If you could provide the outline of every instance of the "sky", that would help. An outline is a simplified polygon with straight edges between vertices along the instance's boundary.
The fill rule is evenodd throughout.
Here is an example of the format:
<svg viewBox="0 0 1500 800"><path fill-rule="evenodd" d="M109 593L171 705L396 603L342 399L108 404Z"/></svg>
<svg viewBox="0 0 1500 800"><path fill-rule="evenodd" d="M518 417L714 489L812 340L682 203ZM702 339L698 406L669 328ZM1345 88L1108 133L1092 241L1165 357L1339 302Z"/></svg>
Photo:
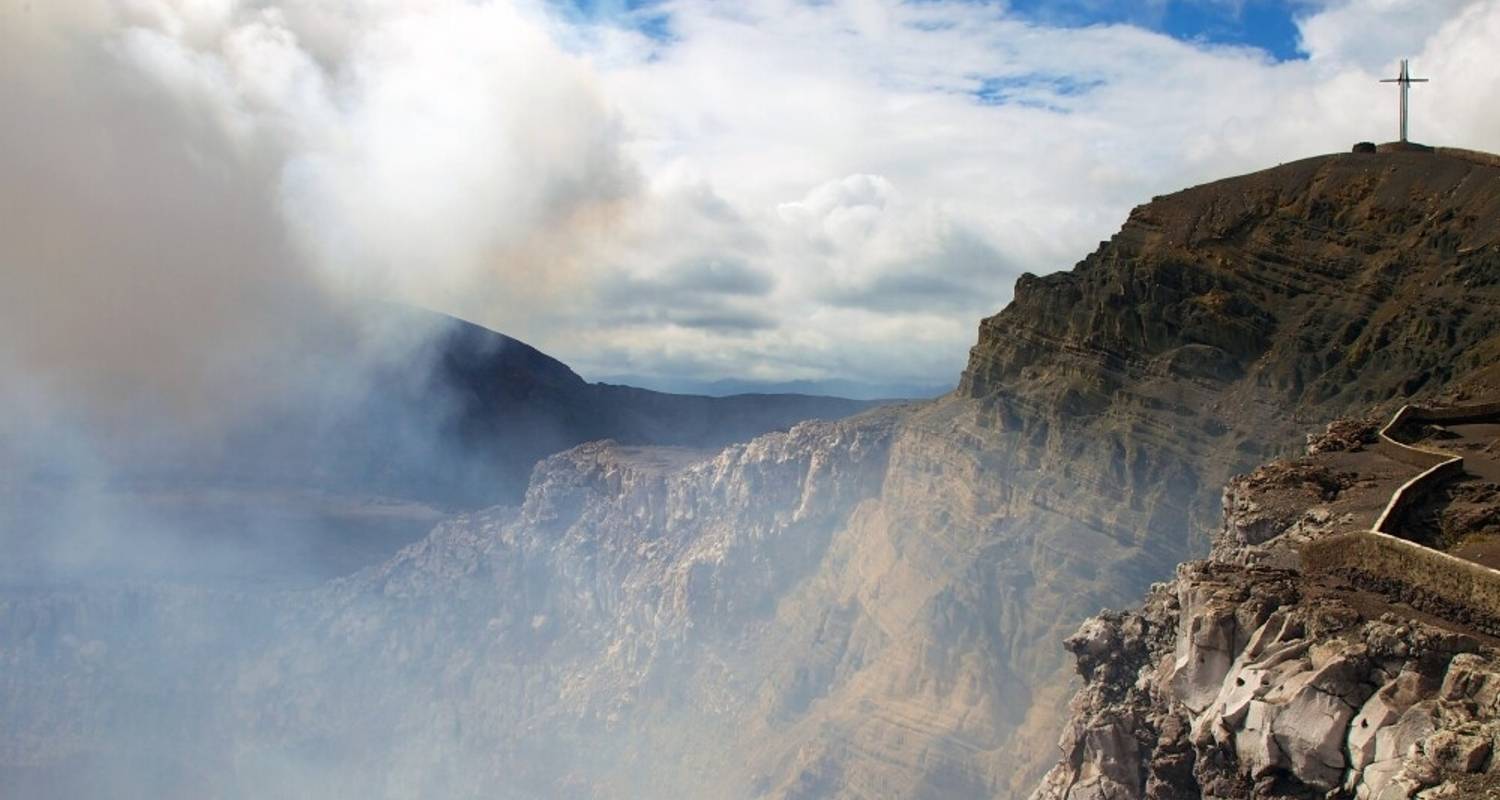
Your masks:
<svg viewBox="0 0 1500 800"><path fill-rule="evenodd" d="M491 0L0 0L0 271L0 365L13 399L105 397L123 419L143 407L190 415L242 396L232 364L265 362L365 299L396 300L458 315L532 343L592 379L629 375L642 382L845 380L877 385L952 385L982 318L1005 306L1016 275L1066 270L1117 229L1132 206L1191 184L1395 137L1395 91L1380 83L1404 56L1431 82L1412 89L1414 140L1500 151L1500 0L1265 0L1019 1L743 0L737 3Z"/></svg>

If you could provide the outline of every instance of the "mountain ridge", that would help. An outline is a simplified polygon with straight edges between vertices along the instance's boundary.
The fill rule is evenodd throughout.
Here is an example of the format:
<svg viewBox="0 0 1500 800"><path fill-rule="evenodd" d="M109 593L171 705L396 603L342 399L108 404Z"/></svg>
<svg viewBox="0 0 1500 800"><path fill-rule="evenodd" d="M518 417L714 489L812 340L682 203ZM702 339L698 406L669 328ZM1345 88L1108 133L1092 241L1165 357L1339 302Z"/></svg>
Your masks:
<svg viewBox="0 0 1500 800"><path fill-rule="evenodd" d="M156 452L154 437L141 448L113 455L87 475L31 469L25 458L0 487L11 494L0 510L0 531L12 544L9 561L0 566L0 581L36 581L39 575L80 572L98 578L185 580L197 573L199 582L321 580L385 559L450 513L519 502L535 464L546 456L594 439L712 449L810 418L838 418L872 406L866 401L792 395L686 396L586 381L566 364L517 339L444 314L395 304L376 304L351 313L343 327L281 359L316 377L291 383L262 408L229 415L221 441L191 438ZM0 442L0 460L10 456Z"/></svg>

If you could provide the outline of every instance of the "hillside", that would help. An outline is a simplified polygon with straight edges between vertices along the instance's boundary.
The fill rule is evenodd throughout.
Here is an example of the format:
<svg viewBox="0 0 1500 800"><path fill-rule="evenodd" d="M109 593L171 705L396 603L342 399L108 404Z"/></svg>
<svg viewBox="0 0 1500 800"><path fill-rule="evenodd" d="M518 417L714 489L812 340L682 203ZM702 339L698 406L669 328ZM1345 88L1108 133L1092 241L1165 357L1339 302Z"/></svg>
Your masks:
<svg viewBox="0 0 1500 800"><path fill-rule="evenodd" d="M1163 196L1134 210L1120 232L1068 272L1019 279L1012 304L983 323L958 391L935 401L876 409L846 420L802 424L712 453L592 443L546 458L533 473L523 503L452 518L386 563L304 594L254 601L223 596L191 605L257 621L230 632L202 623L178 597L104 599L80 593L6 599L0 641L9 641L0 713L23 721L0 740L0 764L35 787L122 773L100 758L122 754L176 788L197 786L209 775L256 791L330 796L1024 798L1053 762L1073 679L1060 642L1100 607L1127 607L1186 558L1206 552L1228 478L1300 445L1306 431L1338 416L1495 384L1500 341L1500 169L1462 154L1390 152L1317 157ZM178 722L171 741L150 740L134 713L145 706ZM185 665L164 707L161 662ZM117 618L124 608L154 635L130 637Z"/></svg>
<svg viewBox="0 0 1500 800"><path fill-rule="evenodd" d="M623 443L716 448L811 418L837 419L871 406L871 402L792 394L745 394L720 397L670 394L611 384L587 382L564 363L520 341L461 320L413 308L386 305L374 308L358 323L386 343L369 356L353 387L312 386L287 400L273 420L258 420L229 448L235 456L209 470L251 482L288 481L288 467L296 479L466 509L519 502L537 460L586 441L613 439ZM321 356L328 361L361 357L350 343L346 352L330 348Z"/></svg>
<svg viewBox="0 0 1500 800"><path fill-rule="evenodd" d="M349 573L386 559L452 513L520 502L535 463L547 456L591 440L714 449L811 418L836 419L872 406L870 402L818 396L760 394L717 397L669 394L584 380L565 364L518 340L454 318L409 307L378 305L362 309L348 331L308 345L306 354L287 354L257 374L265 385L289 385L272 403L235 416L222 441L193 438L163 446L154 439L96 462L41 464L0 448L0 465L17 464L0 479L0 535L10 548L0 582L44 583L49 572L65 578L162 579L210 585L244 581L299 585ZM300 380L263 373L291 362L314 376Z"/></svg>

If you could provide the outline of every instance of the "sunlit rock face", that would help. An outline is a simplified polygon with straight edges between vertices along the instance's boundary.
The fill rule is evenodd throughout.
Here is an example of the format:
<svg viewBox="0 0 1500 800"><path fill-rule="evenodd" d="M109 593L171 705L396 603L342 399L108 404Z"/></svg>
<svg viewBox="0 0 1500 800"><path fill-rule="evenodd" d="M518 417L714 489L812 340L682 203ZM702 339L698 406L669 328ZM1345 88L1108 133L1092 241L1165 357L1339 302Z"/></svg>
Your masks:
<svg viewBox="0 0 1500 800"><path fill-rule="evenodd" d="M1495 641L1461 619L1429 616L1347 579L1258 564L1295 562L1297 543L1339 524L1331 495L1306 477L1319 466L1316 445L1311 459L1274 463L1231 482L1224 499L1225 521L1209 560L1183 563L1171 580L1154 585L1137 609L1092 617L1066 642L1085 684L1074 698L1060 740L1060 757L1031 800L1190 800L1279 800L1283 798L1483 798L1500 786L1500 766L1491 758L1500 730L1500 652ZM1366 476L1350 473L1353 491ZM1246 530L1260 531L1253 542L1242 537ZM1291 513L1265 514L1270 507Z"/></svg>
<svg viewBox="0 0 1500 800"><path fill-rule="evenodd" d="M1074 679L1062 642L1101 607L1129 607L1187 556L1206 552L1227 478L1297 444L1306 430L1344 410L1435 393L1500 364L1494 308L1500 301L1500 170L1449 154L1327 156L1185 191L1135 209L1122 231L1068 273L1020 279L1013 304L984 322L958 392L934 402L885 408L843 421L807 423L713 453L588 444L540 462L522 504L452 519L383 565L309 592L273 597L240 642L188 681L207 709L178 728L228 784L336 796L919 798L1026 797L1055 761ZM1267 743L1289 729L1309 740L1300 765L1334 782L1329 732L1307 721L1331 709L1353 717L1384 687L1338 690L1351 657L1299 651L1295 633L1273 619L1281 588L1236 606L1234 579L1225 587L1151 594L1161 613L1105 620L1070 646L1124 676L1162 653L1173 653L1170 685L1197 708L1242 707L1223 691L1223 674L1300 664L1275 714L1259 713L1244 758L1282 759ZM1084 747L1071 797L1112 797L1138 779L1142 752L1162 759L1153 779L1172 787L1201 731L1181 716L1142 729L1124 706L1117 715L1067 723ZM81 762L114 746L108 725L73 733L45 720L0 735L26 744L28 774ZM67 654L50 644L13 652L30 670L4 684L3 709L21 709ZM59 703L84 706L116 685L151 685L144 672L111 661ZM61 641L78 624L65 617L45 630L13 628L0 639ZM163 635L133 645L146 655L179 647ZM1192 607L1181 644L1174 622ZM1234 666L1252 648L1254 665Z"/></svg>

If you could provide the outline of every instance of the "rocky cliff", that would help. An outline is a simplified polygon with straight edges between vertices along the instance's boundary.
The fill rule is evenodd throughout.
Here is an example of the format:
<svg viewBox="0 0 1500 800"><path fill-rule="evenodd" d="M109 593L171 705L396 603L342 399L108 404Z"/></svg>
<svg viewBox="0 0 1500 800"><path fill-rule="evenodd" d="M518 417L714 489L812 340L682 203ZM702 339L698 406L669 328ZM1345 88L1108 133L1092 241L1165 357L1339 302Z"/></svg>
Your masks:
<svg viewBox="0 0 1500 800"><path fill-rule="evenodd" d="M322 796L1026 797L1053 762L1074 679L1060 642L1101 607L1127 607L1185 558L1207 552L1227 479L1299 444L1305 430L1338 414L1489 381L1500 351L1500 169L1459 154L1377 153L1319 157L1161 197L1135 210L1121 231L1069 272L1018 280L1014 302L982 325L959 391L943 399L800 426L713 453L588 444L542 462L520 506L451 520L386 564L314 591L276 598L218 666L202 665L178 691L201 695L203 710L178 728L196 759L259 787L313 787ZM179 632L111 644L107 615L81 596L41 624L27 599L9 599L0 639L10 664L0 703L8 719L76 666L79 648L96 640L138 666L185 646ZM110 724L66 729L49 717L3 734L33 776L58 774L120 747ZM86 707L100 691L150 696L150 671L105 662L56 702ZM1120 617L1114 672L1128 672L1171 639L1165 619ZM1281 593L1273 579L1237 631L1258 629ZM1320 622L1261 636L1263 650L1331 629ZM1152 736L1192 744L1164 721ZM1203 607L1229 603L1204 586ZM1081 772L1105 769L1084 757Z"/></svg>
<svg viewBox="0 0 1500 800"><path fill-rule="evenodd" d="M1062 756L1032 800L1240 798L1470 798L1500 794L1500 764L1491 757L1500 736L1500 642L1473 625L1464 609L1433 608L1420 589L1365 576L1353 581L1299 570L1298 544L1372 521L1373 510L1360 493L1399 485L1381 474L1393 467L1373 457L1349 458L1345 452L1363 450L1361 439L1338 435L1362 427L1347 423L1314 440L1307 457L1269 465L1232 482L1225 494L1225 519L1210 560L1184 563L1173 580L1153 586L1140 609L1091 617L1066 643L1084 681L1061 739ZM1486 521L1471 516L1458 538L1482 532Z"/></svg>

